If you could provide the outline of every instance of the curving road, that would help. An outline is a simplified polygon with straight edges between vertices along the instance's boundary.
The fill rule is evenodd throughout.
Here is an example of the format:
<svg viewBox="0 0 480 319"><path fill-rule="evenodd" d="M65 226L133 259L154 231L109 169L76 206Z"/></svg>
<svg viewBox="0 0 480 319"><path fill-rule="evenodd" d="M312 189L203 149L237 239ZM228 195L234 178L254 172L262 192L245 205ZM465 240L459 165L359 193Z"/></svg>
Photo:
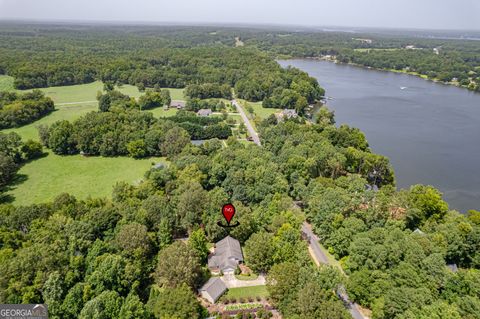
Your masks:
<svg viewBox="0 0 480 319"><path fill-rule="evenodd" d="M322 264L329 264L328 258L323 252L320 247L319 238L313 233L311 225L306 222L302 226L302 232L304 233L310 248L311 248L313 255L312 257ZM342 300L345 306L350 313L353 319L367 319L361 313L357 304L350 301L346 292L345 288L343 286L338 290L343 292L341 293L337 293L339 298Z"/></svg>
<svg viewBox="0 0 480 319"><path fill-rule="evenodd" d="M242 107L236 100L232 100L231 102L236 108L239 112L248 130L250 135L255 143L259 146L261 146L261 143L257 133L256 132L249 120L245 112Z"/></svg>

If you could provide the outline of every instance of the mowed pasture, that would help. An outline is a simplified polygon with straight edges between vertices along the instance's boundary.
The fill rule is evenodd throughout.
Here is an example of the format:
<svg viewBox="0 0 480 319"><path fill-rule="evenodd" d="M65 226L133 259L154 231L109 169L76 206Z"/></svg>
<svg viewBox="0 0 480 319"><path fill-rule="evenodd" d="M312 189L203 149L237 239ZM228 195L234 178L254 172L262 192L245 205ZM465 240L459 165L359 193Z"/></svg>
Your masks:
<svg viewBox="0 0 480 319"><path fill-rule="evenodd" d="M20 169L18 179L6 194L15 205L25 205L50 201L62 192L66 192L82 199L89 197L110 197L113 187L117 182L122 181L133 183L142 179L146 171L150 168L152 163L156 163L162 159L154 158L139 160L123 157L106 158L102 157L66 156L58 156L49 151L46 157L27 163ZM98 111L97 92L103 90L103 83L98 81L93 83L70 86L42 88L40 90L53 99L55 103L56 110L47 116L30 124L17 128L2 130L3 133L14 132L18 133L24 141L29 139L39 140L37 126L42 125L49 125L59 120L67 120L72 121L91 111ZM123 93L138 99L143 93L138 91L137 87L129 85L125 85L116 88ZM173 109L165 111L162 106L148 111L153 113L155 117L167 117L176 114L177 110ZM13 90L13 78L5 76L0 76L0 86L6 90ZM169 89L173 100L184 100L183 89Z"/></svg>
<svg viewBox="0 0 480 319"><path fill-rule="evenodd" d="M8 91L13 90L13 81L14 81L13 77L12 77L5 75L0 75L0 91Z"/></svg>
<svg viewBox="0 0 480 319"><path fill-rule="evenodd" d="M31 162L25 165L20 169L17 179L6 194L17 205L26 205L50 201L62 193L68 193L80 199L85 199L89 197L110 197L114 186L117 182L124 181L130 183L137 183L142 179L146 171L150 169L153 163L166 162L161 158L153 158L138 160L126 157L86 157L81 155L59 156L49 152L47 156Z"/></svg>
<svg viewBox="0 0 480 319"><path fill-rule="evenodd" d="M17 128L2 130L2 132L7 133L12 131L17 133L25 140L31 139L38 140L38 132L37 127L40 125L49 125L59 120L67 120L72 121L91 111L96 111L98 108L98 103L96 100L97 92L103 90L103 83L98 81L93 83L69 86L44 88L40 89L55 102L56 110L47 116L30 124ZM132 97L139 98L143 93L138 91L137 87L129 85L123 85L116 89ZM153 113L155 117L167 117L177 114L175 109L165 111L162 106L148 111ZM173 100L183 100L183 89L169 89ZM21 92L28 92L26 91L18 91Z"/></svg>

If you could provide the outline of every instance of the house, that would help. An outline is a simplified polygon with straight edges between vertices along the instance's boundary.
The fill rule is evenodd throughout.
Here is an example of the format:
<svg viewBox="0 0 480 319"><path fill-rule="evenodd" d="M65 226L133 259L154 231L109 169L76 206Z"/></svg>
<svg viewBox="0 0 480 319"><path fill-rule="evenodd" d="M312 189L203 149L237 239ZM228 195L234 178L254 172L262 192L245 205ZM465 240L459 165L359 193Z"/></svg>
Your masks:
<svg viewBox="0 0 480 319"><path fill-rule="evenodd" d="M174 108L181 109L185 108L185 101L176 100L172 100L170 104L170 108Z"/></svg>
<svg viewBox="0 0 480 319"><path fill-rule="evenodd" d="M211 115L212 114L212 110L210 109L200 109L197 113L198 116L206 117Z"/></svg>
<svg viewBox="0 0 480 319"><path fill-rule="evenodd" d="M413 45L408 45L404 48L410 50L412 50L417 48Z"/></svg>
<svg viewBox="0 0 480 319"><path fill-rule="evenodd" d="M239 264L243 262L243 256L241 248L239 241L230 236L229 235L215 244L214 253L208 257L208 267L212 273L234 274Z"/></svg>
<svg viewBox="0 0 480 319"><path fill-rule="evenodd" d="M216 302L224 293L227 289L227 288L224 282L218 277L211 277L199 290L199 292L202 297L207 300L212 304Z"/></svg>
<svg viewBox="0 0 480 319"><path fill-rule="evenodd" d="M452 272L454 273L458 272L459 269L458 268L457 264L453 263L454 264L447 264L447 268Z"/></svg>
<svg viewBox="0 0 480 319"><path fill-rule="evenodd" d="M298 116L296 110L292 109L284 109L282 112L282 117L285 118L289 119L293 118L297 118Z"/></svg>

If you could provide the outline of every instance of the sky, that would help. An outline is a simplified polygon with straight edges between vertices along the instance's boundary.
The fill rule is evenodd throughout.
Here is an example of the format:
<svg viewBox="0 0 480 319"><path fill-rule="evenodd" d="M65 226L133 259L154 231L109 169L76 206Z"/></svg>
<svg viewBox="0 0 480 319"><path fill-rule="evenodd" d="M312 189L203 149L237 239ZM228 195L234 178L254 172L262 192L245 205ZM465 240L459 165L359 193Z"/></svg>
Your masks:
<svg viewBox="0 0 480 319"><path fill-rule="evenodd" d="M67 20L90 21L177 23L208 23L212 24L233 23L320 26L377 27L419 29L459 29L480 30L480 0L236 0L125 0L0 0L0 19L45 20Z"/></svg>

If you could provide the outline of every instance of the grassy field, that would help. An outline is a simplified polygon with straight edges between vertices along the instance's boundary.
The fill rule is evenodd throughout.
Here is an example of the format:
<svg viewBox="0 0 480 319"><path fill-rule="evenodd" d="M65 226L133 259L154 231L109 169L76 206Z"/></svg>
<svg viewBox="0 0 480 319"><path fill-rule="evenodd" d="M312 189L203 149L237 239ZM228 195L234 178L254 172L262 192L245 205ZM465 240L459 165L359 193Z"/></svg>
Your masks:
<svg viewBox="0 0 480 319"><path fill-rule="evenodd" d="M236 298L247 298L251 297L254 298L258 296L259 297L266 297L269 295L266 286L253 286L249 287L245 287L233 288L229 289L226 295L229 298L235 297Z"/></svg>
<svg viewBox="0 0 480 319"><path fill-rule="evenodd" d="M46 95L52 98L56 104L56 110L49 115L33 123L17 128L10 129L1 131L6 133L15 131L25 140L29 139L38 140L37 126L42 125L49 125L59 120L67 120L72 121L91 111L98 110L98 104L96 100L96 94L103 89L103 84L98 81L92 83L79 85L45 88L40 90L44 91ZM166 117L175 115L178 110L174 109L165 111L162 106L148 111L153 113L157 117ZM124 85L117 89L126 94L138 98L142 93L138 91L137 87L129 85ZM183 99L183 89L169 89L173 99ZM0 77L0 86L2 82L2 77Z"/></svg>
<svg viewBox="0 0 480 319"><path fill-rule="evenodd" d="M68 86L52 87L38 89L44 92L48 96L52 98L56 104L85 102L96 101L97 92L103 90L103 82L97 81L92 83ZM139 98L143 93L139 91L136 86L128 85L123 85L116 88L121 92L135 98ZM183 89L169 89L173 100L184 100Z"/></svg>
<svg viewBox="0 0 480 319"><path fill-rule="evenodd" d="M254 280L258 278L258 275L256 274L245 275L239 274L241 275L235 275L235 277L239 280L246 280L244 281Z"/></svg>
<svg viewBox="0 0 480 319"><path fill-rule="evenodd" d="M262 106L262 102L250 102L242 100L243 106L244 104L244 109L247 114L248 117L250 115L249 114L247 110L247 105L251 105L254 110L254 114L262 119L262 120L267 118L271 115L282 111L282 109L272 108L265 108Z"/></svg>
<svg viewBox="0 0 480 319"><path fill-rule="evenodd" d="M31 162L22 167L19 172L19 180L7 193L17 205L24 205L43 202L51 200L61 193L66 192L75 196L80 199L84 199L89 196L96 197L111 197L112 189L116 182L123 181L134 183L142 179L145 172L151 167L152 163L156 163L166 160L159 158L154 158L139 160L126 157L107 158L101 157L85 157L80 155L68 156L60 156L50 153L45 157Z"/></svg>
<svg viewBox="0 0 480 319"><path fill-rule="evenodd" d="M72 121L89 112L92 111L98 110L97 102L81 104L72 105L56 106L57 109L49 115L38 120L32 123L18 128L13 128L0 131L6 133L11 132L15 132L19 134L24 140L31 139L35 140L39 140L37 128L40 125L49 125L59 120L67 120Z"/></svg>
<svg viewBox="0 0 480 319"><path fill-rule="evenodd" d="M6 91L13 90L13 77L12 77L5 75L0 75L0 91Z"/></svg>
<svg viewBox="0 0 480 319"><path fill-rule="evenodd" d="M130 183L140 180L153 162L157 162L159 159L136 160L124 157L112 158L72 156L60 156L50 153L45 157L26 164L20 169L18 181L6 195L10 197L15 204L20 205L50 201L62 192L67 192L79 198L85 198L89 196L100 197L110 197L113 185L119 181L125 181ZM97 92L103 90L103 84L98 81L93 83L70 86L45 88L41 89L56 102L56 110L49 115L31 124L20 127L1 131L2 133L17 132L25 140L29 139L38 140L37 126L42 125L48 125L59 120L74 120L91 111L98 110L98 105L96 98ZM117 89L122 92L136 98L142 95L135 86L124 85ZM178 110L172 109L165 111L160 107L149 111L157 117L166 117L175 115ZM172 99L183 100L183 89L170 89ZM8 81L13 83L13 79L5 76L0 76L0 87L8 87Z"/></svg>
<svg viewBox="0 0 480 319"><path fill-rule="evenodd" d="M391 51L404 50L401 48L356 48L358 49L354 49L354 51L359 52L379 51Z"/></svg>

